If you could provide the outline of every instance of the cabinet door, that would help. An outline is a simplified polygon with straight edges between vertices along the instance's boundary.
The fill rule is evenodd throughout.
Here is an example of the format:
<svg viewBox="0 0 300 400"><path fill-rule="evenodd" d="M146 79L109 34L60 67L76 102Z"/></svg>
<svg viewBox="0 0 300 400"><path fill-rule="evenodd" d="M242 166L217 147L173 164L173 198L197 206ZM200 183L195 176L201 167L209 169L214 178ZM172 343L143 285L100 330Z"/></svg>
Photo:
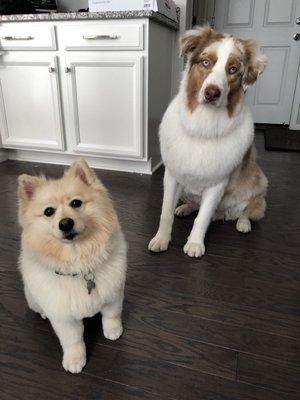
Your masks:
<svg viewBox="0 0 300 400"><path fill-rule="evenodd" d="M85 55L85 57L73 57L67 58L67 71L71 126L76 136L73 150L77 152L113 156L125 158L140 158L144 155L142 150L143 120L143 56L115 55Z"/></svg>
<svg viewBox="0 0 300 400"><path fill-rule="evenodd" d="M23 57L21 56L5 56L1 59L0 66L0 128L3 147L10 148L52 149L63 150L63 129L59 86L57 61L56 57L32 56Z"/></svg>

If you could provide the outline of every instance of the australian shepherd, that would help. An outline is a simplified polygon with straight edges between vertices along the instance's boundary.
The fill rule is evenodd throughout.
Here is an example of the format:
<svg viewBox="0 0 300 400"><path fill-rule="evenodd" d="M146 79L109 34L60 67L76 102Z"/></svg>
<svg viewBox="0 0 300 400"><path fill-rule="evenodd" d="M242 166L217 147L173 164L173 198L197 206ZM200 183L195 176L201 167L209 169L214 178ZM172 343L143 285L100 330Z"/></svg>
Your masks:
<svg viewBox="0 0 300 400"><path fill-rule="evenodd" d="M167 250L170 241L174 215L185 216L199 209L192 230L184 247L184 252L191 257L201 257L205 252L204 238L211 219L237 220L236 229L244 234L251 230L251 220L258 220L263 217L266 206L265 198L268 181L256 161L256 153L253 142L254 138L254 125L250 111L243 101L247 87L253 84L266 67L266 58L252 41L238 39L228 35L215 32L208 26L196 29L188 31L180 38L181 53L188 58L179 92L167 109L160 126L160 141L162 158L165 166L163 203L159 226L156 236L149 242L149 250L156 252ZM184 202L176 208L179 198Z"/></svg>

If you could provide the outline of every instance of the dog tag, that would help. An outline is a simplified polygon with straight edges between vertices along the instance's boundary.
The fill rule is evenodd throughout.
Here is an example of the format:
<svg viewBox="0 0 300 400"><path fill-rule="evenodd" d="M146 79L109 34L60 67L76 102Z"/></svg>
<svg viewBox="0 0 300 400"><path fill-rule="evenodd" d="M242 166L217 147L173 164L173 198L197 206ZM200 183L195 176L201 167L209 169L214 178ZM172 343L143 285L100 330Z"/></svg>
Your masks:
<svg viewBox="0 0 300 400"><path fill-rule="evenodd" d="M92 290L94 289L96 285L94 281L95 277L93 273L91 272L85 275L84 276L85 281L86 279L87 286L87 290L89 295L90 295Z"/></svg>
<svg viewBox="0 0 300 400"><path fill-rule="evenodd" d="M94 281L90 280L87 281L87 286L88 294L90 295L92 290L94 289L96 285Z"/></svg>

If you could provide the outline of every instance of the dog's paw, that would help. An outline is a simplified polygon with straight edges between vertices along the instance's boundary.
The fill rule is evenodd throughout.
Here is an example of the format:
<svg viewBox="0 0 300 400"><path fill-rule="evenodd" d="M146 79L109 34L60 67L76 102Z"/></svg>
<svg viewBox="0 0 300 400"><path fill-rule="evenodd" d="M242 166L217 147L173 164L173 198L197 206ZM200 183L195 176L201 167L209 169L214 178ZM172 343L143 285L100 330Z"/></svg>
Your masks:
<svg viewBox="0 0 300 400"><path fill-rule="evenodd" d="M86 352L84 343L81 343L76 345L68 347L64 352L62 365L64 369L68 372L74 373L80 373L85 365L86 363Z"/></svg>
<svg viewBox="0 0 300 400"><path fill-rule="evenodd" d="M188 204L183 204L179 206L175 209L175 215L181 217L187 216L191 214L193 210L191 206Z"/></svg>
<svg viewBox="0 0 300 400"><path fill-rule="evenodd" d="M190 242L188 241L184 247L184 253L191 257L199 258L200 257L205 254L205 248L204 243L200 243Z"/></svg>
<svg viewBox="0 0 300 400"><path fill-rule="evenodd" d="M106 338L114 341L116 340L122 335L123 331L122 323L120 318L106 318L104 319L103 320L103 333L105 337Z"/></svg>
<svg viewBox="0 0 300 400"><path fill-rule="evenodd" d="M251 223L249 219L247 218L240 218L237 220L236 227L237 231L241 232L242 233L247 233L251 231Z"/></svg>
<svg viewBox="0 0 300 400"><path fill-rule="evenodd" d="M148 249L149 250L153 252L160 252L165 251L168 249L169 241L170 243L170 239L169 237L165 237L159 234L158 234L149 242Z"/></svg>

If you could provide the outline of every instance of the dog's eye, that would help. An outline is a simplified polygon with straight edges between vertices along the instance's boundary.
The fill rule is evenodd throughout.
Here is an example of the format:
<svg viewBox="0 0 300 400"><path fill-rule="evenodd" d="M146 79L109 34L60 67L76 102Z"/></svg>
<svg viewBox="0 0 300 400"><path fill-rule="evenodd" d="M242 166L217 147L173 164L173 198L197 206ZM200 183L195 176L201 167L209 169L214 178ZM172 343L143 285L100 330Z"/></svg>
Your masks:
<svg viewBox="0 0 300 400"><path fill-rule="evenodd" d="M75 199L70 202L70 206L74 208L78 208L82 205L82 201L78 199Z"/></svg>
<svg viewBox="0 0 300 400"><path fill-rule="evenodd" d="M229 74L233 74L237 72L237 67L233 66L231 68L230 66L229 73Z"/></svg>
<svg viewBox="0 0 300 400"><path fill-rule="evenodd" d="M54 216L55 210L53 207L47 207L44 211L44 215L48 217L52 216L53 214Z"/></svg>
<svg viewBox="0 0 300 400"><path fill-rule="evenodd" d="M202 65L206 68L210 65L210 61L206 59L205 59L203 60L202 61Z"/></svg>

